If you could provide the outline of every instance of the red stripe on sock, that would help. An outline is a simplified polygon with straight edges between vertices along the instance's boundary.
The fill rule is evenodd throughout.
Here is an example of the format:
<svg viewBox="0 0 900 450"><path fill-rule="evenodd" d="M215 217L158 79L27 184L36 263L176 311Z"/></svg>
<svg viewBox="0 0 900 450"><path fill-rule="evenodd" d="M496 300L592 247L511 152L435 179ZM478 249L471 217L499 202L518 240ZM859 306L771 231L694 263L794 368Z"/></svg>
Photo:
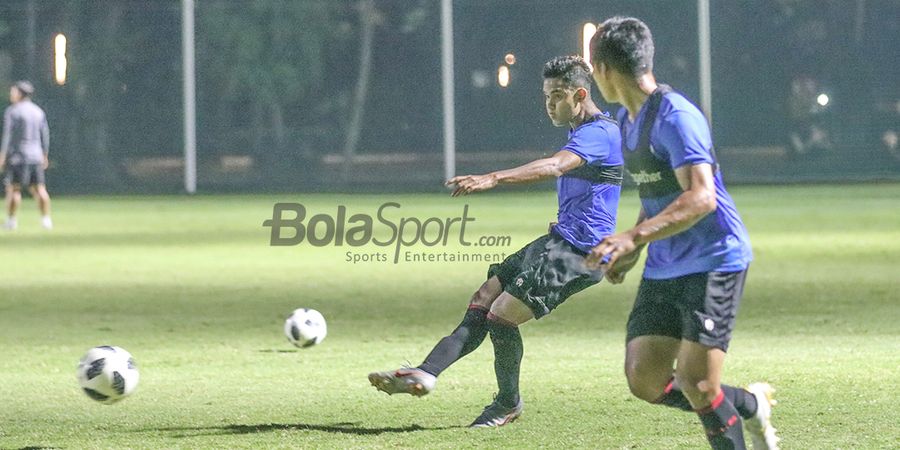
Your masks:
<svg viewBox="0 0 900 450"><path fill-rule="evenodd" d="M714 410L718 408L724 400L724 391L720 390L719 394L716 397L712 402L710 406L711 409Z"/></svg>
<svg viewBox="0 0 900 450"><path fill-rule="evenodd" d="M491 312L487 313L487 320L496 323L513 328L517 328L517 324L504 319L498 316Z"/></svg>
<svg viewBox="0 0 900 450"><path fill-rule="evenodd" d="M719 407L724 400L724 391L720 391L720 392L711 403L708 407L697 409L694 411L699 414L706 414L711 412Z"/></svg>
<svg viewBox="0 0 900 450"><path fill-rule="evenodd" d="M734 415L728 420L727 425L730 427L734 425L738 420L738 416Z"/></svg>
<svg viewBox="0 0 900 450"><path fill-rule="evenodd" d="M664 389L663 393L658 397L650 403L652 403L657 404L662 403L663 399L674 389L674 377L672 377Z"/></svg>
<svg viewBox="0 0 900 450"><path fill-rule="evenodd" d="M667 394L671 392L674 388L674 377L672 377L669 381L664 390L664 393Z"/></svg>

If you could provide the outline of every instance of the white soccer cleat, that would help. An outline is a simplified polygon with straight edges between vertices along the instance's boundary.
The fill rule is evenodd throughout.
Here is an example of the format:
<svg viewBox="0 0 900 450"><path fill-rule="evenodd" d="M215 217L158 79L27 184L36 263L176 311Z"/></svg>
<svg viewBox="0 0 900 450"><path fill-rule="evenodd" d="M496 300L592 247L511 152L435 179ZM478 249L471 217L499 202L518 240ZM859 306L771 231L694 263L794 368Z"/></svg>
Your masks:
<svg viewBox="0 0 900 450"><path fill-rule="evenodd" d="M14 217L9 217L5 222L3 228L7 230L12 231L17 229L17 219Z"/></svg>
<svg viewBox="0 0 900 450"><path fill-rule="evenodd" d="M436 382L436 377L418 368L402 368L394 371L378 372L369 373L368 378L370 383L378 389L391 395L398 393L407 393L419 397L426 395L434 389Z"/></svg>
<svg viewBox="0 0 900 450"><path fill-rule="evenodd" d="M49 230L53 229L53 224L51 219L50 216L43 216L41 219L41 225L44 229Z"/></svg>
<svg viewBox="0 0 900 450"><path fill-rule="evenodd" d="M752 445L754 450L779 450L778 442L781 440L776 434L777 431L770 422L772 412L772 408L777 402L773 397L775 390L772 386L767 383L762 382L760 383L751 383L746 390L755 396L758 405L756 414L752 417L744 420L744 427L751 438Z"/></svg>

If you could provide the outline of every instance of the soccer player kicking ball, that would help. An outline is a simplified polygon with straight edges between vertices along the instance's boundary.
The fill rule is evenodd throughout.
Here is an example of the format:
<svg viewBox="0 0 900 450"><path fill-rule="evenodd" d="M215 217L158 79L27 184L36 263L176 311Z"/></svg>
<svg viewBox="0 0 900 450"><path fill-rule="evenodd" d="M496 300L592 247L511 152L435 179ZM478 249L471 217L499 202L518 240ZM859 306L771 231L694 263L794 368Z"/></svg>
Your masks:
<svg viewBox="0 0 900 450"><path fill-rule="evenodd" d="M611 283L621 283L626 272L634 266L643 247L649 243L647 260L633 309L628 320L625 369L630 389L639 399L697 412L713 449L745 449L741 419L756 449L776 449L778 439L770 423L772 387L764 383L751 384L747 390L720 384L720 377L752 253L746 230L725 187L713 152L709 127L702 113L682 95L655 81L652 69L654 46L649 28L639 19L616 17L603 22L591 41L593 76L605 100L624 105L617 116L623 136L623 154L627 171L638 185L642 209L636 227L605 238L589 254L588 265L602 268Z"/></svg>
<svg viewBox="0 0 900 450"><path fill-rule="evenodd" d="M600 281L603 273L587 268L584 263L587 252L614 231L622 175L621 136L615 121L602 113L590 98L590 68L581 57L565 55L546 62L543 72L543 89L546 111L554 126L570 128L568 142L551 157L537 160L516 168L479 175L456 176L446 183L454 187L453 197L491 189L500 184L524 183L551 178L557 178L558 202L558 222L551 226L549 234L540 237L503 261L490 266L485 283L474 293L461 323L451 334L440 340L419 367L369 374L369 380L376 388L389 394L404 393L421 396L433 391L438 376L452 364L478 347L489 332L494 347L495 369L499 391L495 399L472 423L471 427L497 427L512 422L522 414L523 402L519 394L519 370L524 349L518 326L531 319L546 315L572 295Z"/></svg>

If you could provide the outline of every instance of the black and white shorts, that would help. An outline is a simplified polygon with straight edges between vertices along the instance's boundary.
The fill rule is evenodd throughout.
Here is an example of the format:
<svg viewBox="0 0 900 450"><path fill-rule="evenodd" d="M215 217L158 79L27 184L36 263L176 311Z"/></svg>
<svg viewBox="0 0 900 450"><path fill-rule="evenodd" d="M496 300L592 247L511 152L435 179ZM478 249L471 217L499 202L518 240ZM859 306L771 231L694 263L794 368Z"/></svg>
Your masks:
<svg viewBox="0 0 900 450"><path fill-rule="evenodd" d="M627 342L639 336L666 336L690 341L727 351L743 291L747 270L736 272L713 272L692 274L671 279L642 279L635 302L627 323Z"/></svg>
<svg viewBox="0 0 900 450"><path fill-rule="evenodd" d="M504 290L524 303L531 309L536 319L548 314L572 295L590 286L598 283L602 278L602 272L587 269L584 264L586 254L556 233L550 233L535 240L507 258L501 264L491 264L486 278L497 276Z"/></svg>

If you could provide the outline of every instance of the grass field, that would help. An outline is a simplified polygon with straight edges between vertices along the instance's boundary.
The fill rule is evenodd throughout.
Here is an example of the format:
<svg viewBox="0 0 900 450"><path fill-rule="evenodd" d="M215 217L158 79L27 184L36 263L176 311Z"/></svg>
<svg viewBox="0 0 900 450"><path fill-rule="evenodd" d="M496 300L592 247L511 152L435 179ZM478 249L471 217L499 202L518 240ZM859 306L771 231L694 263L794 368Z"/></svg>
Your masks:
<svg viewBox="0 0 900 450"><path fill-rule="evenodd" d="M435 342L456 326L472 291L483 281L486 263L345 263L346 247L268 246L269 230L261 226L276 202L302 202L311 213L335 213L338 205L347 205L349 213L371 213L387 200L403 205L393 216L458 216L466 203L473 218L466 236L512 236L511 247L489 250L511 252L545 231L556 210L553 192L499 192L458 199L437 195L299 195L163 197L60 197L54 202L56 230L42 231L32 202L26 201L18 231L0 236L0 448L46 447L69 448L633 448L651 449L704 448L706 444L696 416L646 404L630 397L622 372L624 323L636 290L636 273L620 286L602 284L576 296L549 317L523 326L525 349L521 383L527 411L516 424L496 430L470 430L465 427L491 399L494 385L490 342L444 373L434 394L421 399L377 393L367 382L366 373L419 362ZM724 376L731 385L766 379L778 388L774 419L786 449L899 448L900 432L900 184L737 188L731 190L751 233L755 256ZM119 345L132 352L141 368L141 382L134 396L107 407L87 399L74 379L76 362L89 347L103 344ZM284 316L298 306L317 308L328 318L329 335L322 345L306 350L293 349L281 333ZM627 192L620 211L620 224L633 224L637 206L636 193ZM447 251L473 251L450 244ZM445 250L417 245L416 251ZM372 245L361 251L385 251Z"/></svg>

